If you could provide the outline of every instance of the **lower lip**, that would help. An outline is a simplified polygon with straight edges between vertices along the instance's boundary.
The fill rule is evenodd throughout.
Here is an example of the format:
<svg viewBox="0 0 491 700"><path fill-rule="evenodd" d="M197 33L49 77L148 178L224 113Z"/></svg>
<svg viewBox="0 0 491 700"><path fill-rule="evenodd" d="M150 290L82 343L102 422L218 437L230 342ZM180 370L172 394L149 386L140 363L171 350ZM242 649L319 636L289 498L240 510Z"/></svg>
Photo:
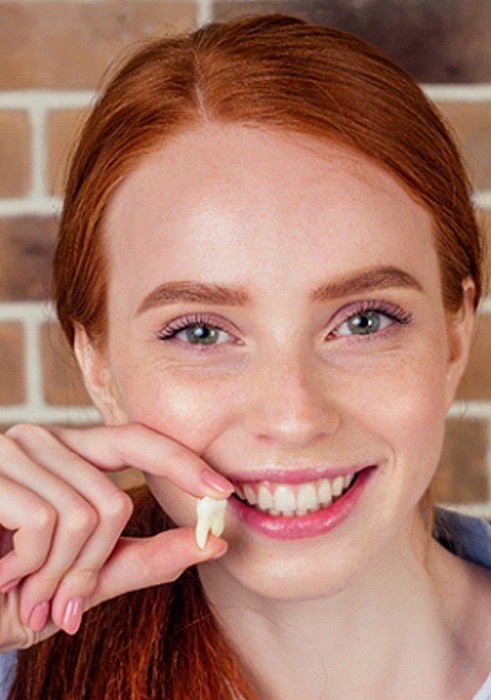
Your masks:
<svg viewBox="0 0 491 700"><path fill-rule="evenodd" d="M329 532L348 518L360 499L375 468L371 467L362 471L358 474L354 483L343 496L327 507L302 516L273 516L247 504L233 497L229 499L229 506L239 519L258 532L270 538L280 540L291 540L314 537Z"/></svg>

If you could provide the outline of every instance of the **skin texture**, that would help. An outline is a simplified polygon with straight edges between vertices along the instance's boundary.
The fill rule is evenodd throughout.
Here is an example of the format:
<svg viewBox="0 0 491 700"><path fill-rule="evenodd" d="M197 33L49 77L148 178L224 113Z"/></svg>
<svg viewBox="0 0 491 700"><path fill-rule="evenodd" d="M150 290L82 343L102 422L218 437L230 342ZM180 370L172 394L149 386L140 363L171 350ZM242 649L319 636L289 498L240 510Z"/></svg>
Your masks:
<svg viewBox="0 0 491 700"><path fill-rule="evenodd" d="M240 127L209 125L181 134L146 159L119 187L108 209L104 234L109 263L108 336L103 346L93 347L79 328L75 348L90 392L108 424L141 423L187 447L232 482L268 469L271 474L329 467L357 468L375 465L366 489L350 516L332 531L316 537L290 541L274 541L248 528L228 509L224 534L230 548L223 557L202 567L202 582L232 638L249 653L250 672L262 684L263 698L294 698L307 687L316 698L325 682L323 663L311 662L308 682L299 672L275 696L258 654L280 663L290 655L323 658L354 654L365 660L359 673L344 673L344 684L329 686L329 698L346 697L348 679L355 694L372 681L373 697L385 697L377 682L382 655L370 665L370 645L356 644L348 650L339 642L347 628L353 633L368 625L395 669L390 692L401 684L407 660L430 651L427 672L436 678L433 698L448 691L450 675L448 660L469 638L455 640L457 605L440 606L438 588L450 570L455 580L448 597L466 594L477 585L467 569L428 538L417 507L434 473L441 450L444 420L466 361L472 325L473 284L464 281L465 301L462 312L450 318L443 309L439 266L430 215L387 172L347 147ZM184 282L232 287L240 296L230 303L175 299L160 304L152 294L161 284ZM149 474L148 483L161 505L180 526L195 524L195 499L164 477ZM423 619L394 651L390 603L403 600L412 594L411 619ZM184 331L163 340L162 335L197 321L221 328L216 345L191 345ZM365 273L389 266L411 276L411 284L379 280L373 289L357 290L354 283ZM367 306L380 308L380 330L370 335L355 335L348 321ZM352 282L326 298L312 291L348 279ZM332 635L313 623L330 618ZM374 623L383 611L388 623L382 632ZM468 681L473 689L483 672L480 666ZM245 630L255 642L248 651Z"/></svg>

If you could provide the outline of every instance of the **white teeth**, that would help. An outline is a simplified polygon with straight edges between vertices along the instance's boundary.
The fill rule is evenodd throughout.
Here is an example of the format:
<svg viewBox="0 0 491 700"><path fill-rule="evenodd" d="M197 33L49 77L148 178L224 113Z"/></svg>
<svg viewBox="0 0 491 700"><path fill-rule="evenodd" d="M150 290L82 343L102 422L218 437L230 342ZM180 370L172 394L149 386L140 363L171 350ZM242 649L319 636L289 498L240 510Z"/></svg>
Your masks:
<svg viewBox="0 0 491 700"><path fill-rule="evenodd" d="M321 479L318 489L318 495L319 503L326 506L330 504L332 500L332 491L330 481L327 479Z"/></svg>
<svg viewBox="0 0 491 700"><path fill-rule="evenodd" d="M274 495L274 508L280 513L286 514L295 512L296 506L296 500L293 491L287 485L281 485L276 488Z"/></svg>
<svg viewBox="0 0 491 700"><path fill-rule="evenodd" d="M265 485L261 485L259 489L258 496L258 505L260 509L264 511L276 508L275 505L274 499L270 491Z"/></svg>
<svg viewBox="0 0 491 700"><path fill-rule="evenodd" d="M241 486L239 495L251 505L256 507L260 510L275 516L281 515L289 517L304 515L309 512L314 512L331 504L334 499L342 495L349 488L355 477L355 473L344 476L338 476L332 479L324 478L315 481L307 482L297 486L285 484L278 485L262 483L257 487L247 484Z"/></svg>
<svg viewBox="0 0 491 700"><path fill-rule="evenodd" d="M344 480L342 476L337 476L334 480L332 484L332 493L333 497L337 497L340 496L343 490L344 484Z"/></svg>
<svg viewBox="0 0 491 700"><path fill-rule="evenodd" d="M252 505L256 505L258 502L258 497L254 489L248 485L245 485L243 488L245 499Z"/></svg>
<svg viewBox="0 0 491 700"><path fill-rule="evenodd" d="M302 511L304 513L317 510L319 506L319 501L315 487L313 483L302 484L297 495L297 507L298 511Z"/></svg>
<svg viewBox="0 0 491 700"><path fill-rule="evenodd" d="M225 511L227 503L226 499L218 500L213 499L210 497L206 496L197 500L196 506L197 520L195 535L197 544L200 549L204 549L210 532L218 538L223 533L225 517Z"/></svg>
<svg viewBox="0 0 491 700"><path fill-rule="evenodd" d="M351 484L354 478L354 476L352 473L351 475L347 475L344 477L343 484L343 490L346 490Z"/></svg>

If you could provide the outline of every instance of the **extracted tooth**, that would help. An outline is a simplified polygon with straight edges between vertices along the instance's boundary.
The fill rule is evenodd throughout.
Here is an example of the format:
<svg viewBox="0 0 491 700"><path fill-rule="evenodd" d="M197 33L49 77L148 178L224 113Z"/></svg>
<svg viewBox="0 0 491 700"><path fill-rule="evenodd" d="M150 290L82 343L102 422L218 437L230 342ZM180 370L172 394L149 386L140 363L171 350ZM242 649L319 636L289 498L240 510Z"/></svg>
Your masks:
<svg viewBox="0 0 491 700"><path fill-rule="evenodd" d="M210 532L218 538L223 533L225 517L225 511L227 502L226 499L218 500L212 499L209 495L197 500L196 506L197 520L195 535L197 544L200 549L204 549Z"/></svg>

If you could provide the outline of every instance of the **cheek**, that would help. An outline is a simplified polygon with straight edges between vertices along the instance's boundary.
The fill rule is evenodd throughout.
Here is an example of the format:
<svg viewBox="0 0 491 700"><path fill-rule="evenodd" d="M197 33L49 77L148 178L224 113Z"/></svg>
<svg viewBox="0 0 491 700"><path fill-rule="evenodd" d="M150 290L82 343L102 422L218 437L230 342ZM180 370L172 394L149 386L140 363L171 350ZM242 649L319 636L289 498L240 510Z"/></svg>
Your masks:
<svg viewBox="0 0 491 700"><path fill-rule="evenodd" d="M150 367L142 371L141 367L129 372L116 372L116 379L124 411L128 421L142 423L184 445L199 455L224 431L232 413L230 403L227 399L226 381L199 378L191 372L178 372L171 370L156 370Z"/></svg>

